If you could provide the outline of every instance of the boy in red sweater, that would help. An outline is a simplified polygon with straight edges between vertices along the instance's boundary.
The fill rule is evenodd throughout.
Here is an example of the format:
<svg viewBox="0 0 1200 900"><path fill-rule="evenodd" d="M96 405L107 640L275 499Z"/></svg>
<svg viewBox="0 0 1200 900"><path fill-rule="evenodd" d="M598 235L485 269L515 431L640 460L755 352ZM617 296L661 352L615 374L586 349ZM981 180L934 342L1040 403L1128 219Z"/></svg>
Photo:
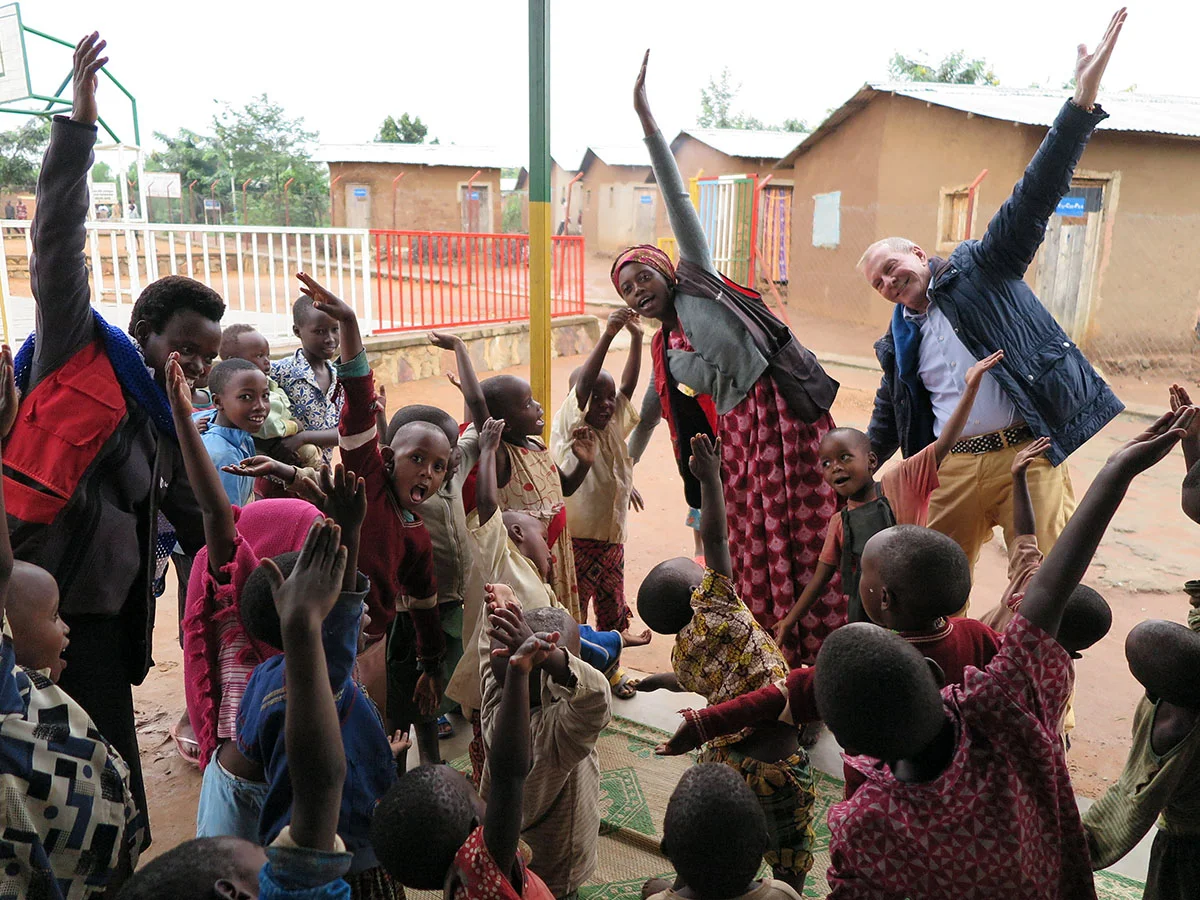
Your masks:
<svg viewBox="0 0 1200 900"><path fill-rule="evenodd" d="M298 273L303 293L312 299L314 308L334 318L340 325L340 361L336 367L345 398L339 422L339 445L342 463L365 480L369 507L362 528L359 568L370 580L368 637L379 639L389 632L387 718L389 732L415 727L423 762L438 762L436 713L445 686L442 671L445 641L438 609L432 542L418 511L422 503L438 491L448 470L451 447L441 427L415 420L398 429L389 446L381 446L377 429L375 388L354 310L306 274ZM415 692L399 689L415 683ZM405 614L393 627L398 611Z"/></svg>

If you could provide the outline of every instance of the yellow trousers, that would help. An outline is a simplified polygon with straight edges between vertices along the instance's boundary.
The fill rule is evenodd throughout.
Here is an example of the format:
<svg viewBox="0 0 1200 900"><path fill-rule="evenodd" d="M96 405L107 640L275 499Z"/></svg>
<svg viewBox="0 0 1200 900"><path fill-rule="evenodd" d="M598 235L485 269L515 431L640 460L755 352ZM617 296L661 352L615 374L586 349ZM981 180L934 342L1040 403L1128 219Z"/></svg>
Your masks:
<svg viewBox="0 0 1200 900"><path fill-rule="evenodd" d="M973 571L981 546L991 539L994 526L1003 527L1006 543L1014 540L1011 465L1022 444L983 454L949 454L940 466L938 473L940 486L931 497L927 526L954 539L963 548ZM1034 461L1027 470L1027 481L1033 507L1039 548L1043 554L1048 554L1074 511L1076 504L1067 463L1054 468L1044 456Z"/></svg>

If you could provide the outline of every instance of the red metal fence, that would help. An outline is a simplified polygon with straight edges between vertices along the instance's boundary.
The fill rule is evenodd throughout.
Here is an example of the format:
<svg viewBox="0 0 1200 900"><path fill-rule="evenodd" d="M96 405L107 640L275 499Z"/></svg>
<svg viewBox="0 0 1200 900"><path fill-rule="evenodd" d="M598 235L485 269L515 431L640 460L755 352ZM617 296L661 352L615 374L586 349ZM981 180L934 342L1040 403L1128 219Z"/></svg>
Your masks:
<svg viewBox="0 0 1200 900"><path fill-rule="evenodd" d="M375 333L521 320L529 317L529 235L373 230L377 297ZM551 317L583 313L584 309L584 245L582 236L556 236L552 238Z"/></svg>

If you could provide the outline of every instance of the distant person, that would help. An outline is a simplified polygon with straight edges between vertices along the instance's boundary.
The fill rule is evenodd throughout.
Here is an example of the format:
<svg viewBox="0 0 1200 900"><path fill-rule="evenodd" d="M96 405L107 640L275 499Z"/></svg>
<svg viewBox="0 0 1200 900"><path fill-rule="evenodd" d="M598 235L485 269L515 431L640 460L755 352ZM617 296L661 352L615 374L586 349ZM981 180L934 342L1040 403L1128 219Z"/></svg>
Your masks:
<svg viewBox="0 0 1200 900"><path fill-rule="evenodd" d="M15 219L16 211L11 199L5 200L4 219L10 221ZM3 230L6 236L11 236L17 233L16 229L7 228Z"/></svg>
<svg viewBox="0 0 1200 900"><path fill-rule="evenodd" d="M967 426L939 472L941 487L932 497L927 525L952 537L964 548L972 567L996 524L1004 529L1006 544L1015 539L1009 470L1018 451L1039 435L1052 439L1047 455L1028 468L1028 485L1033 500L1040 550L1048 554L1076 506L1066 459L1124 409L1122 404L1023 279L1044 238L1048 220L1071 183L1071 177L1093 130L1107 115L1095 101L1123 19L1117 15L1094 53L1077 55L1075 96L1065 103L1015 189L990 222L983 239L962 241L947 259L931 258L911 240L893 236L871 244L857 264L870 286L895 306L888 331L875 346L883 374L867 434L881 463L900 449L905 458L914 455L941 434L965 388L965 371L999 347L1007 352L1004 361L985 377Z"/></svg>
<svg viewBox="0 0 1200 900"><path fill-rule="evenodd" d="M18 198L15 213L15 218L19 221L23 221L28 219L28 209L22 198Z"/></svg>

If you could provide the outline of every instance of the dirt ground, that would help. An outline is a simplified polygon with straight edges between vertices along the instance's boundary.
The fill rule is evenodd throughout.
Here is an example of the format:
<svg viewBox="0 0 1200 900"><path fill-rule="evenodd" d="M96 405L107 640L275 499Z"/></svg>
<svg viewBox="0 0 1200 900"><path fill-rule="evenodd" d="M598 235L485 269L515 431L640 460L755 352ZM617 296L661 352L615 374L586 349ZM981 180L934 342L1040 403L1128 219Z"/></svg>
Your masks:
<svg viewBox="0 0 1200 900"><path fill-rule="evenodd" d="M1192 527L1179 510L1178 491L1184 468L1179 450L1136 482L1103 542L1086 580L1106 596L1115 613L1112 633L1078 663L1077 724L1069 757L1077 791L1096 798L1119 773L1126 753L1132 713L1139 691L1124 662L1123 641L1130 628L1144 618L1186 619L1187 601L1181 585L1200 571L1191 561ZM155 840L151 856L193 836L200 774L177 757L167 731L183 709L181 653L176 642L175 603L170 591L161 601L155 642L157 665L134 695ZM631 513L627 560L627 589L632 596L648 569L665 558L692 553L692 534L684 525L685 507L665 428L659 428L637 472L636 482L648 505L644 513ZM1077 496L1081 496L1110 451L1144 427L1143 420L1122 416L1071 458L1071 473ZM830 364L829 372L843 384L833 413L838 423L865 428L878 375L862 369ZM412 402L431 403L460 414L462 398L444 379L386 385L390 411ZM981 613L996 602L1005 584L1005 557L999 538L985 547L976 570L972 612ZM855 355L870 345L870 329L846 330L818 327L803 335L809 345ZM645 672L669 670L670 642L657 637L649 647L628 650L627 665ZM554 360L555 403L561 402L569 371L583 361L578 357ZM1117 384L1119 394L1126 387L1149 403L1166 394L1163 386ZM607 368L619 372L625 354L613 351Z"/></svg>

